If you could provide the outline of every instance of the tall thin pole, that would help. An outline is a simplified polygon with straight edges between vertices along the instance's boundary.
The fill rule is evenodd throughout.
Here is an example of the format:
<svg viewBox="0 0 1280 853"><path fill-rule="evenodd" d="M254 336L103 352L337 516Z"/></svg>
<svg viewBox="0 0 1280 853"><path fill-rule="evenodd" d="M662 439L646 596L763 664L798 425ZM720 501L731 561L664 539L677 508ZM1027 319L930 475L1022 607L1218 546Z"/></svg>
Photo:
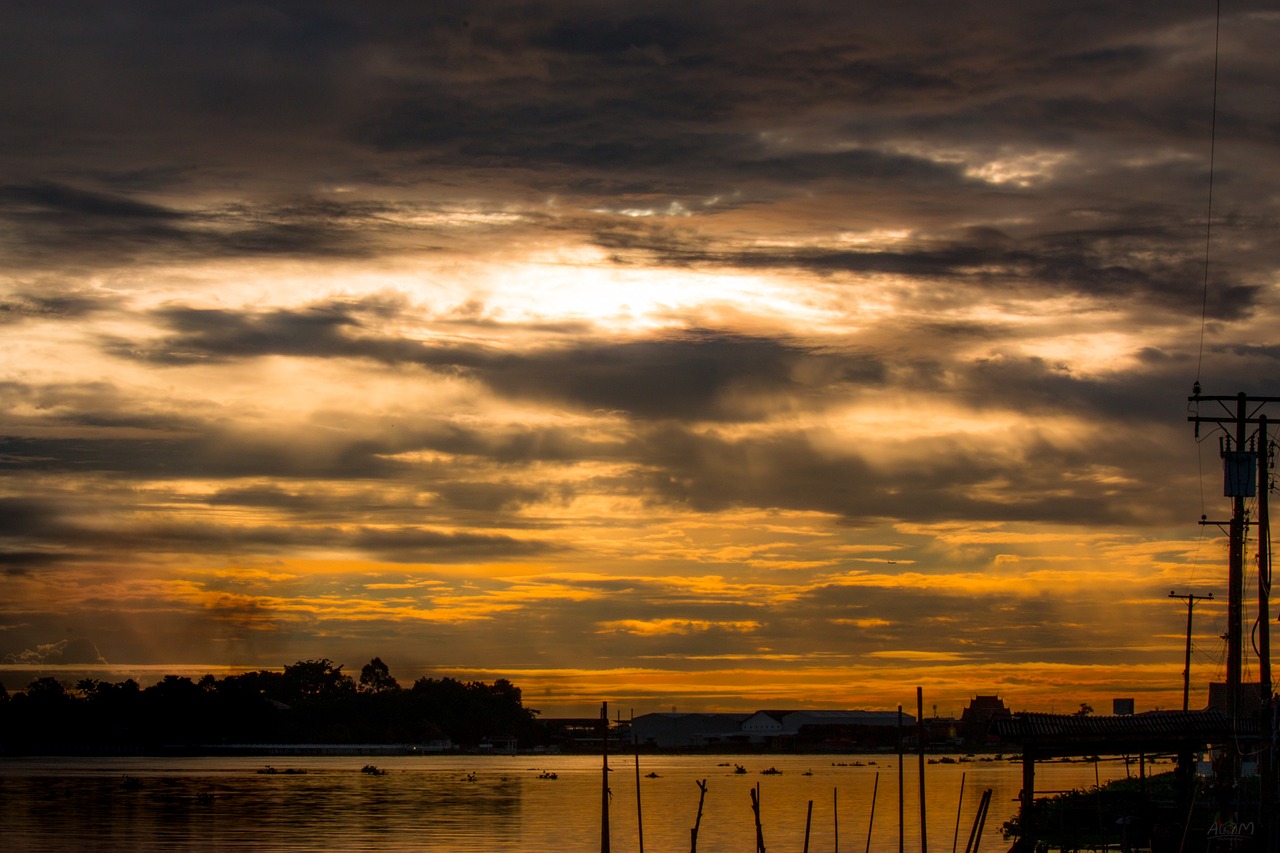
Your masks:
<svg viewBox="0 0 1280 853"><path fill-rule="evenodd" d="M1243 489L1235 489L1236 494L1232 495L1232 513L1229 530L1229 572L1227 681L1228 685L1230 716L1234 732L1238 723L1239 711L1239 696L1242 680L1243 612L1243 559L1245 528L1245 497ZM1235 426L1235 451L1242 451L1246 442L1247 396L1242 392L1237 395L1237 406Z"/></svg>
<svg viewBox="0 0 1280 853"><path fill-rule="evenodd" d="M1274 850L1275 822L1274 812L1275 790L1275 759L1271 735L1273 724L1272 682L1270 652L1270 613L1271 561L1269 534L1270 445L1266 415L1260 415L1257 439L1258 471L1257 511L1258 515L1258 616L1257 643L1260 677L1260 729L1263 739L1258 762L1260 781L1260 812L1264 849Z"/></svg>
<svg viewBox="0 0 1280 853"><path fill-rule="evenodd" d="M1202 596L1191 594L1180 595L1171 590L1168 597L1185 601L1187 605L1187 620L1185 654L1183 677L1183 711L1189 710L1189 694L1192 641L1193 607L1196 601L1209 600L1213 599L1212 593Z"/></svg>
<svg viewBox="0 0 1280 853"><path fill-rule="evenodd" d="M920 828L921 840L921 853L927 853L926 803L925 774L926 757L925 756L926 744L922 692L922 688L917 686L917 742L919 785Z"/></svg>
<svg viewBox="0 0 1280 853"><path fill-rule="evenodd" d="M873 785L873 793L870 810L868 828L866 848L866 853L870 853L876 803L877 802L879 771L877 770L875 774Z"/></svg>
<svg viewBox="0 0 1280 853"><path fill-rule="evenodd" d="M691 830L691 844L690 853L697 853L697 839L703 812L705 797L707 789L707 784L705 779L696 782L700 790L699 804L694 827Z"/></svg>
<svg viewBox="0 0 1280 853"><path fill-rule="evenodd" d="M1269 494L1270 486L1268 422L1266 415L1260 415L1257 442L1258 470L1257 474L1258 550L1258 648L1261 694L1262 701L1269 701L1272 690L1272 680L1270 654L1269 601L1271 582L1271 560L1269 538Z"/></svg>
<svg viewBox="0 0 1280 853"><path fill-rule="evenodd" d="M602 702L600 722L603 767L602 772L601 839L600 853L610 853L610 832L609 805L610 801L608 755L608 731L607 702Z"/></svg>
<svg viewBox="0 0 1280 853"><path fill-rule="evenodd" d="M839 853L839 830L838 807L838 788L833 788L833 819L834 841L834 853Z"/></svg>
<svg viewBox="0 0 1280 853"><path fill-rule="evenodd" d="M897 730L898 780L899 853L904 853L905 849L904 822L904 752L902 731L903 727L903 718L902 707L900 703L897 710L898 718Z"/></svg>
<svg viewBox="0 0 1280 853"><path fill-rule="evenodd" d="M755 853L764 853L764 827L760 825L760 783L755 783L755 788L751 789L751 811L755 812Z"/></svg>
<svg viewBox="0 0 1280 853"><path fill-rule="evenodd" d="M952 853L956 853L958 842L958 832L960 824L963 804L963 798L967 772L962 772L962 776L958 801L956 823L953 838L953 848Z"/></svg>
<svg viewBox="0 0 1280 853"><path fill-rule="evenodd" d="M639 853L644 853L643 820L641 798L641 785L639 745L634 728L634 710L631 714L631 730L635 755L636 806L637 812L637 823L639 847Z"/></svg>

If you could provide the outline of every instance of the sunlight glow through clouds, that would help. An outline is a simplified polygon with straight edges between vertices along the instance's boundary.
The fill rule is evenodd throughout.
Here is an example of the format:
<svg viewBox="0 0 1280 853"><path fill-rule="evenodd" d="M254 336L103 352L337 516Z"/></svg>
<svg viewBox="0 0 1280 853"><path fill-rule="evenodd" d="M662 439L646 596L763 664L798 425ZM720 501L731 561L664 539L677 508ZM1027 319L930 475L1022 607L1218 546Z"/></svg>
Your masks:
<svg viewBox="0 0 1280 853"><path fill-rule="evenodd" d="M1220 191L1207 290L1202 239L1214 16L1200 4L1143 1L1115 15L1044 6L978 22L944 3L925 27L899 9L558 5L476 7L462 33L453 14L432 4L290 8L263 31L260 17L229 10L214 29L196 7L151 17L126 7L70 21L39 4L16 4L0 45L23 85L0 86L6 161L0 172L0 603L0 661L83 635L124 673L184 660L275 668L297 659L388 660L402 684L419 675L511 678L544 713L578 713L604 699L654 707L891 707L921 684L945 706L979 692L1006 692L1011 707L1075 706L1132 691L1156 704L1180 697L1182 619L1169 588L1221 589L1226 549L1195 521L1216 512L1216 437L1194 444L1184 400L1195 378L1210 393L1275 393L1279 252L1272 102L1277 14L1255 3L1224 10ZM237 63L228 43L276 57L285 76ZM1221 647L1216 609L1196 637L1205 649ZM981 50L942 49L965 26Z"/></svg>

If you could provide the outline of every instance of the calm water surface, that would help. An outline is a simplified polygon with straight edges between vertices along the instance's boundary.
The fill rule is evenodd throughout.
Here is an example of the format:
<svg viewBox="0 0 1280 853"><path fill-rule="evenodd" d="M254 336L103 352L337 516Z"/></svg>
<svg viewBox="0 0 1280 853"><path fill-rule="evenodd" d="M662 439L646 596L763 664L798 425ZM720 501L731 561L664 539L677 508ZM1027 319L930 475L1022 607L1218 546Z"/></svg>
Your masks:
<svg viewBox="0 0 1280 853"><path fill-rule="evenodd" d="M600 850L602 761L585 756L381 756L375 757L0 759L0 838L5 851L193 851L197 850L500 851L547 853ZM687 852L700 796L697 781L706 779L707 791L698 842L699 853L745 853L756 850L750 790L759 784L764 841L769 851L802 851L809 800L813 800L810 851L865 852L870 828L872 852L895 853L898 843L897 756L641 756L639 786L646 853ZM964 848L984 788L994 789L982 850L1006 850L999 826L1014 813L1021 782L1020 762L967 762L926 766L926 822L930 850L950 851L959 824L959 850ZM635 758L611 756L610 836L612 853L639 851ZM1051 763L1037 767L1038 792L1087 787L1127 775L1123 760L1098 763ZM910 755L904 765L904 826L907 850L920 850L918 763ZM259 775L268 762L280 769L306 770L302 775ZM386 773L377 777L360 772L371 761ZM556 780L538 778L542 770L556 773ZM736 775L733 764L742 764L749 772ZM761 775L770 766L782 773Z"/></svg>

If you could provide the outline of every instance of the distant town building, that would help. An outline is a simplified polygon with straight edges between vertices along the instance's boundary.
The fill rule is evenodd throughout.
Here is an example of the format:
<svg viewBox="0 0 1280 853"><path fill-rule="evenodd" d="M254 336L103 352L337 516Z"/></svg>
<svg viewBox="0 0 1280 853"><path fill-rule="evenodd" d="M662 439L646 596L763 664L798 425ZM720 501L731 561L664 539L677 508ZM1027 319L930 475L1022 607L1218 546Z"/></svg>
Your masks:
<svg viewBox="0 0 1280 853"><path fill-rule="evenodd" d="M634 718L632 729L637 743L643 747L666 749L748 746L786 749L797 748L877 748L893 741L899 719L897 711L842 711L765 710L750 714L736 713L653 713ZM915 726L915 717L905 714L901 718L904 726Z"/></svg>
<svg viewBox="0 0 1280 853"><path fill-rule="evenodd" d="M966 744L977 745L998 741L993 728L993 721L1012 718L1012 714L999 697L994 695L985 696L979 695L974 698L962 712L958 733Z"/></svg>

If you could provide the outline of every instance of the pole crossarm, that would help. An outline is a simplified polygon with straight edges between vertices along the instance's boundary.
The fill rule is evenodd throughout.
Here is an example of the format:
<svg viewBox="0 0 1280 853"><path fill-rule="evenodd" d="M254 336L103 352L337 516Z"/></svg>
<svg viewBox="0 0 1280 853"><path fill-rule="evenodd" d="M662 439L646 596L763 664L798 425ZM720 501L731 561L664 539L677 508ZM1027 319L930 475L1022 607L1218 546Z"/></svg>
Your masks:
<svg viewBox="0 0 1280 853"><path fill-rule="evenodd" d="M1209 415L1195 414L1186 416L1189 423L1211 423L1219 425L1246 423L1253 424L1259 423L1261 418L1260 411L1267 403L1280 403L1280 397L1236 395L1224 396L1208 396L1199 395L1186 398L1189 403L1216 402L1223 411L1219 414ZM1242 400L1256 405L1242 417L1240 412L1234 412L1227 408L1227 403L1239 404Z"/></svg>
<svg viewBox="0 0 1280 853"><path fill-rule="evenodd" d="M1196 601L1209 601L1213 600L1212 592L1205 595L1198 595L1190 593L1180 595L1175 591L1170 591L1169 598L1186 601L1187 609L1186 648L1183 676L1183 711L1189 710L1190 673L1192 642L1192 629L1193 609Z"/></svg>

